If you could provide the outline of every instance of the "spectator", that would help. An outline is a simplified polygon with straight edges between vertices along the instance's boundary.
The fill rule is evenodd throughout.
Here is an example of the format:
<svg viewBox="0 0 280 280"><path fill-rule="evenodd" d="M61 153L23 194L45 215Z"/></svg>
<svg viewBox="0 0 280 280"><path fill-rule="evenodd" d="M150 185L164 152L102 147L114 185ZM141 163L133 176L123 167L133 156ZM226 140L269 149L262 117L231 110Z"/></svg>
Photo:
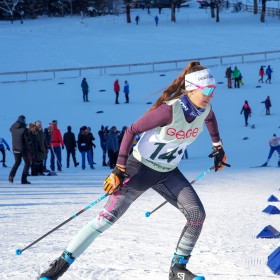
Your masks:
<svg viewBox="0 0 280 280"><path fill-rule="evenodd" d="M124 86L123 92L125 93L125 97L126 101L125 103L129 103L129 85L127 81L125 81Z"/></svg>
<svg viewBox="0 0 280 280"><path fill-rule="evenodd" d="M29 130L28 128L29 133L30 143L31 143L30 147L29 156L31 164L31 176L38 176L38 172L36 171L35 170L35 162L36 162L35 158L37 146L38 145L37 132L36 127L34 123L29 123Z"/></svg>
<svg viewBox="0 0 280 280"><path fill-rule="evenodd" d="M80 132L78 136L78 148L81 154L82 160L82 169L84 170L86 167L86 155L91 169L94 169L93 164L91 152L90 139L90 137L88 137L88 133L89 133L87 126L83 126L80 128Z"/></svg>
<svg viewBox="0 0 280 280"><path fill-rule="evenodd" d="M72 157L75 168L76 167L80 164L79 163L76 159L76 149L77 145L75 135L72 131L72 130L71 126L67 126L67 131L63 136L63 141L66 148L67 155L66 159L66 163L67 163L66 167L69 168L70 164L70 154Z"/></svg>
<svg viewBox="0 0 280 280"><path fill-rule="evenodd" d="M243 77L240 71L238 79L239 86L243 86L244 84L243 79Z"/></svg>
<svg viewBox="0 0 280 280"><path fill-rule="evenodd" d="M100 131L99 129L98 133L100 140L100 145L103 152L102 157L103 162L102 163L103 166L107 166L106 159L106 155L107 151L106 144L108 131L107 127L105 128L102 124Z"/></svg>
<svg viewBox="0 0 280 280"><path fill-rule="evenodd" d="M120 133L118 138L119 146L120 148L122 140L124 136L125 132L127 128L127 126L123 126L123 127Z"/></svg>
<svg viewBox="0 0 280 280"><path fill-rule="evenodd" d="M3 167L7 167L6 163L5 165L6 160L6 156L5 147L6 145L6 149L9 151L10 151L10 147L7 142L6 142L4 138L0 137L0 151L2 154L2 165Z"/></svg>
<svg viewBox="0 0 280 280"><path fill-rule="evenodd" d="M264 66L261 66L259 72L260 79L258 80L259 84L261 81L263 84L263 78L265 73L264 70Z"/></svg>
<svg viewBox="0 0 280 280"><path fill-rule="evenodd" d="M119 97L120 87L118 79L116 79L114 83L114 91L116 95L115 104L119 104L119 100L118 99Z"/></svg>
<svg viewBox="0 0 280 280"><path fill-rule="evenodd" d="M266 84L267 82L271 83L271 78L273 70L271 68L269 64L266 70L267 79L266 80Z"/></svg>
<svg viewBox="0 0 280 280"><path fill-rule="evenodd" d="M136 23L138 26L140 19L139 15L138 14L135 18Z"/></svg>
<svg viewBox="0 0 280 280"><path fill-rule="evenodd" d="M240 113L240 114L244 113L245 122L245 126L248 126L248 118L251 117L251 113L252 113L251 109L247 100L245 100L245 102L243 106L242 105L242 109Z"/></svg>
<svg viewBox="0 0 280 280"><path fill-rule="evenodd" d="M19 167L23 158L24 164L23 170L22 172L21 183L24 184L30 184L30 183L27 179L29 169L31 164L29 156L30 147L31 143L30 142L30 138L28 130L26 127L26 119L24 115L20 115L15 123L11 126L10 130L12 135L12 145L15 161L15 162L10 172L9 177L9 182L13 184L14 178Z"/></svg>
<svg viewBox="0 0 280 280"><path fill-rule="evenodd" d="M35 123L36 134L37 138L37 143L35 155L35 174L43 176L44 174L44 161L46 154L48 150L48 147L43 130L42 129L42 122L39 120L38 119Z"/></svg>
<svg viewBox="0 0 280 280"><path fill-rule="evenodd" d="M238 68L237 67L236 65L233 71L232 75L234 79L234 86L235 88L239 88L240 87L239 82L239 78L240 72Z"/></svg>
<svg viewBox="0 0 280 280"><path fill-rule="evenodd" d="M270 115L270 107L272 106L271 103L270 96L267 96L266 100L261 102L262 103L266 104L265 105L266 113L266 115Z"/></svg>
<svg viewBox="0 0 280 280"><path fill-rule="evenodd" d="M47 161L48 157L48 152L51 148L50 142L51 144L52 130L52 123L49 123L47 128L44 129L44 135L47 147L46 153L45 156L43 163L43 172L49 172L49 171L46 166Z"/></svg>
<svg viewBox="0 0 280 280"><path fill-rule="evenodd" d="M57 120L53 120L52 123L52 131L51 144L50 142L51 148L51 163L50 167L52 171L55 171L55 159L56 157L57 169L58 171L62 171L61 151L61 148L64 149L64 144L61 133L57 126Z"/></svg>
<svg viewBox="0 0 280 280"><path fill-rule="evenodd" d="M94 143L95 139L95 137L93 135L91 131L91 127L87 127L88 131L88 135L87 135L89 138L90 149L92 157L92 160L93 164L97 164L94 161L94 154L93 147L95 150L96 146ZM90 161L88 158L88 162L90 163ZM94 170L94 167L93 168Z"/></svg>
<svg viewBox="0 0 280 280"><path fill-rule="evenodd" d="M228 87L228 88L232 88L232 74L233 72L231 68L232 67L228 67L226 70L225 75L227 79Z"/></svg>
<svg viewBox="0 0 280 280"><path fill-rule="evenodd" d="M156 14L155 19L156 26L158 26L159 18Z"/></svg>
<svg viewBox="0 0 280 280"><path fill-rule="evenodd" d="M109 132L106 143L106 147L108 152L109 161L109 165L112 170L115 167L118 155L119 145L118 141L117 130L116 126L112 126Z"/></svg>
<svg viewBox="0 0 280 280"><path fill-rule="evenodd" d="M89 102L88 97L89 88L88 84L86 80L86 78L83 78L81 85L83 94L83 101L85 102Z"/></svg>
<svg viewBox="0 0 280 280"><path fill-rule="evenodd" d="M270 150L269 153L267 160L262 166L264 167L267 166L268 163L272 156L275 151L277 151L278 155L278 167L280 167L280 137L277 137L276 134L273 134L273 136L269 141Z"/></svg>

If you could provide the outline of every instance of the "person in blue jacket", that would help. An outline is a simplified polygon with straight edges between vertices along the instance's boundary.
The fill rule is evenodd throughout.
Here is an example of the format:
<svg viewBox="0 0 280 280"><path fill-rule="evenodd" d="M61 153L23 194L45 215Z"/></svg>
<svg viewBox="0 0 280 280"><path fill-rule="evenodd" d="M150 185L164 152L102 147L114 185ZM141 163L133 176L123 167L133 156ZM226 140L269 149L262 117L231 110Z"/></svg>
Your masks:
<svg viewBox="0 0 280 280"><path fill-rule="evenodd" d="M269 64L266 70L267 80L266 78L266 83L269 83L267 82L271 83L271 78L273 70L271 68Z"/></svg>
<svg viewBox="0 0 280 280"><path fill-rule="evenodd" d="M129 103L129 85L127 81L125 81L124 86L123 92L125 93L126 102L124 103Z"/></svg>
<svg viewBox="0 0 280 280"><path fill-rule="evenodd" d="M10 148L8 144L5 140L5 139L0 137L0 151L2 154L2 163L3 167L7 167L7 165L5 164L6 158L5 147L6 145L6 148L9 152L10 150Z"/></svg>

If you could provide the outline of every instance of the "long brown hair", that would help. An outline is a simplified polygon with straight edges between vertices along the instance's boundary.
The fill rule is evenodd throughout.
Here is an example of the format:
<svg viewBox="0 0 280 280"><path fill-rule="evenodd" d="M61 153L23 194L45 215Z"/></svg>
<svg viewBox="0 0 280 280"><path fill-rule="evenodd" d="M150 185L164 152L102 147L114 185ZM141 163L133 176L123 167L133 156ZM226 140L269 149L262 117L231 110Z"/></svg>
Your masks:
<svg viewBox="0 0 280 280"><path fill-rule="evenodd" d="M188 74L202 70L208 68L200 64L200 62L196 61L191 61L186 67L177 77L167 88L154 104L152 106L149 110L150 111L156 108L160 105L165 101L172 100L177 98L184 93L185 93L185 75Z"/></svg>

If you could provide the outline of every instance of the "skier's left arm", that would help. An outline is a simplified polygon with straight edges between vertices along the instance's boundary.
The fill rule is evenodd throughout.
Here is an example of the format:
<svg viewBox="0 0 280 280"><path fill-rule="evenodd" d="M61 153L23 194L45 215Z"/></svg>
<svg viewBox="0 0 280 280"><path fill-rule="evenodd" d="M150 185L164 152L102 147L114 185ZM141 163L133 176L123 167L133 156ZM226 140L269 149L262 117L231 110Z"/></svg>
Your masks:
<svg viewBox="0 0 280 280"><path fill-rule="evenodd" d="M212 107L208 115L205 120L205 123L210 135L212 142L212 147L213 151L209 156L210 158L214 158L214 160L215 172L219 171L225 167L226 166L230 167L230 165L226 163L226 156L220 136L217 121L215 115L212 109Z"/></svg>

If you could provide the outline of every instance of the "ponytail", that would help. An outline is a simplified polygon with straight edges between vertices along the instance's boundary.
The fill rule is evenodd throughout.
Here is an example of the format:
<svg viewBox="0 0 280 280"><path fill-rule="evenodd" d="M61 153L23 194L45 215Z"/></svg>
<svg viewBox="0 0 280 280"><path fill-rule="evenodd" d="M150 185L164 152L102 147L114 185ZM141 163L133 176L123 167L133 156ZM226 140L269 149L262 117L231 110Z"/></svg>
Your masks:
<svg viewBox="0 0 280 280"><path fill-rule="evenodd" d="M195 61L191 61L186 67L177 77L167 88L154 104L152 106L149 110L150 111L156 108L166 101L172 100L177 98L183 94L185 93L185 75L205 69L207 68L199 63L201 62Z"/></svg>

